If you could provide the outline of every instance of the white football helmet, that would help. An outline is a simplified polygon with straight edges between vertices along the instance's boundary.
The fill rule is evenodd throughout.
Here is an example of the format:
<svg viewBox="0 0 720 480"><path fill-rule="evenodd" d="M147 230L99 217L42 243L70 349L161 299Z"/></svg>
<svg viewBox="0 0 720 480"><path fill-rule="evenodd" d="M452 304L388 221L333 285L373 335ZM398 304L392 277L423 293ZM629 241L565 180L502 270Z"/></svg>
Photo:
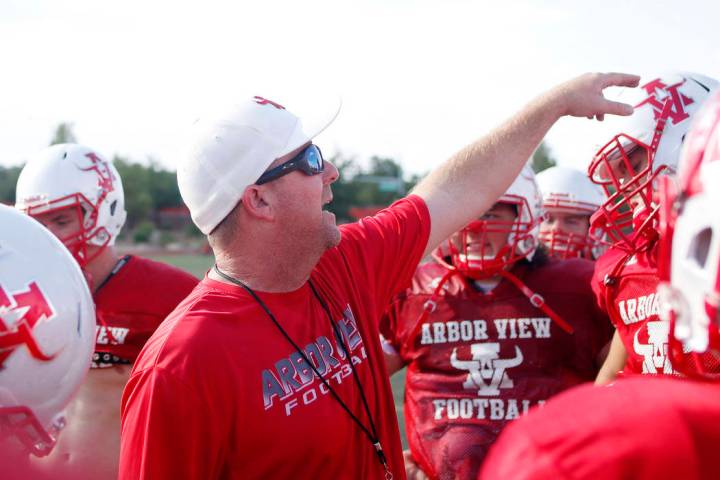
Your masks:
<svg viewBox="0 0 720 480"><path fill-rule="evenodd" d="M18 180L16 194L16 208L32 216L43 214L66 208L75 208L80 219L81 227L79 231L61 240L76 258L83 268L92 259L88 254L88 244L101 247L95 255L104 247L113 245L126 219L123 188L120 177L112 163L105 160L90 148L76 144L58 144L47 148L29 160L21 172Z"/></svg>
<svg viewBox="0 0 720 480"><path fill-rule="evenodd" d="M656 228L657 204L654 200L655 181L659 174L671 174L676 171L682 143L690 127L692 118L703 103L719 85L716 80L695 73L673 73L652 77L639 88L624 90L623 102L634 104L635 110L631 116L611 118L608 123L612 137L603 139L606 143L597 151L587 173L592 181L603 187L607 195L607 199L592 219L593 226L605 229L612 242L629 250L635 250L635 241L641 235L651 234Z"/></svg>
<svg viewBox="0 0 720 480"><path fill-rule="evenodd" d="M543 199L542 207L547 212L553 212L587 216L589 221L589 217L600 207L604 200L602 193L597 186L593 184L585 174L572 168L558 166L554 166L537 174L537 180ZM586 234L582 235L564 230L560 227L554 226L553 228L541 229L539 238L551 256L563 259L581 257L590 259L598 257L602 249L602 232L598 231L591 235L589 227Z"/></svg>
<svg viewBox="0 0 720 480"><path fill-rule="evenodd" d="M460 272L471 278L479 278L496 275L505 268L524 258L531 260L538 245L539 226L542 219L541 197L534 173L529 166L525 166L513 183L496 202L513 205L517 213L515 220L510 223L492 220L477 220L470 223L447 241L443 242L434 253L435 258L443 261L449 257L452 266ZM495 255L484 254L487 233L501 233L508 233L507 244Z"/></svg>
<svg viewBox="0 0 720 480"><path fill-rule="evenodd" d="M84 379L90 365L94 345L95 329L94 305L86 282L78 265L60 241L38 223L9 207L0 204L0 328L0 443L7 448L9 443L39 457L48 454L54 445L56 437L64 423L63 411Z"/></svg>
<svg viewBox="0 0 720 480"><path fill-rule="evenodd" d="M671 322L670 342L673 366L684 374L718 378L720 374L720 94L716 94L700 112L686 141L675 183L667 179L660 185L661 208L660 212L661 248L658 261L661 279L661 310L663 318Z"/></svg>

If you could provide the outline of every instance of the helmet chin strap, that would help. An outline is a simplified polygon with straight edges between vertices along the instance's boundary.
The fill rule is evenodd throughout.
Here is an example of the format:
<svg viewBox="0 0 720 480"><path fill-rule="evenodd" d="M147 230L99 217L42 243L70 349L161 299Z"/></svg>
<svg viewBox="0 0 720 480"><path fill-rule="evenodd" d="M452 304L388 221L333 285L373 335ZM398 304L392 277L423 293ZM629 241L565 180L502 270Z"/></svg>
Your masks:
<svg viewBox="0 0 720 480"><path fill-rule="evenodd" d="M504 269L499 271L499 275L506 279L518 288L529 300L531 304L542 311L563 330L569 334L574 334L574 329L555 312L550 306L546 304L544 298L539 294L530 289L529 287L516 276Z"/></svg>
<svg viewBox="0 0 720 480"><path fill-rule="evenodd" d="M493 273L506 279L519 289L529 300L531 304L542 311L565 332L569 334L573 334L574 330L572 326L565 321L547 304L542 296L532 290L516 276L503 268ZM470 288L466 275L451 266L440 279L430 298L423 304L423 309L411 333L408 337L408 342L412 342L418 335L423 325L427 320L430 314L436 310L438 297L443 288L450 278L456 275Z"/></svg>
<svg viewBox="0 0 720 480"><path fill-rule="evenodd" d="M449 264L443 262L443 264L447 269L443 276L441 277L430 298L424 303L422 311L411 333L408 337L408 344L414 340L419 333L423 325L427 320L430 314L436 310L437 306L437 301L441 291L450 278L456 275L469 287L465 276Z"/></svg>

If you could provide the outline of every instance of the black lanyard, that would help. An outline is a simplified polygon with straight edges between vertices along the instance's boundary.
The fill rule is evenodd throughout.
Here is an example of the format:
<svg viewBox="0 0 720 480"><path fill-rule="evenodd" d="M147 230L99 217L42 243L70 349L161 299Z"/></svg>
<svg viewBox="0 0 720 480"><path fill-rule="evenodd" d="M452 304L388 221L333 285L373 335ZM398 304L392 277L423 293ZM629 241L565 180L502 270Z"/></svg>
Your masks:
<svg viewBox="0 0 720 480"><path fill-rule="evenodd" d="M320 373L304 352L290 337L278 322L272 313L266 305L251 288L241 281L222 272L215 263L213 268L218 275L224 279L245 289L263 309L271 320L296 351L312 369L316 375L343 409L366 435L373 446L380 462L385 470L385 476L386 480L392 480L393 476L389 468L385 454L382 448L363 388L353 363L349 350L345 343L336 323L333 319L327 306L318 293L310 279L308 283L315 297L325 312L329 320L351 368L353 376L359 391L370 425L370 431L349 408Z"/></svg>

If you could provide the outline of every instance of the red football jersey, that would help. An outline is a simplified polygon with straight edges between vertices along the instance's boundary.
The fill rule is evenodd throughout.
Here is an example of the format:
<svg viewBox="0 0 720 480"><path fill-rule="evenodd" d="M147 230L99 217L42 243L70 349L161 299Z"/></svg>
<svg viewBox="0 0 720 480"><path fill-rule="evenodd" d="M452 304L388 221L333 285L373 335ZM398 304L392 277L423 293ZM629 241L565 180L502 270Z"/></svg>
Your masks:
<svg viewBox="0 0 720 480"><path fill-rule="evenodd" d="M658 313L658 304L657 289L659 281L657 266L657 256L658 244L656 241L651 248L631 255L617 248L611 248L597 260L592 284L599 304L604 309L615 326L628 354L624 373L637 374L672 374L673 370L668 352L668 342L669 324L660 320Z"/></svg>
<svg viewBox="0 0 720 480"><path fill-rule="evenodd" d="M136 362L122 400L121 479L229 479L306 478L369 479L384 478L385 472L367 436L345 411L255 300L243 288L205 278L149 340ZM378 320L391 297L407 285L428 241L430 219L426 206L420 197L410 196L374 216L341 228L342 238L339 246L325 252L310 277L338 326L338 334L307 283L296 291L280 293L256 292L290 336L366 429L372 429L359 390L364 392L375 427L395 479L405 479L403 457L392 394L379 341ZM338 339L347 344L351 358L346 357ZM349 362L355 366L360 386L356 382Z"/></svg>
<svg viewBox="0 0 720 480"><path fill-rule="evenodd" d="M651 480L672 479L695 480L720 478L720 462L717 455L720 450L720 385L670 377L637 377L622 379L606 387L580 386L555 397L540 410L536 410L507 428L492 449L479 478L505 480L616 479Z"/></svg>
<svg viewBox="0 0 720 480"><path fill-rule="evenodd" d="M128 255L121 260L109 278L94 294L97 320L96 333L96 347L92 364L92 368L101 368L118 364L132 364L146 341L164 319L192 290L199 283L195 277L184 271L169 265L140 257Z"/></svg>
<svg viewBox="0 0 720 480"><path fill-rule="evenodd" d="M424 320L420 321L426 303L447 271L444 267L433 263L422 265L415 274L411 288L399 295L391 305L381 325L383 336L391 342L408 367L405 398L406 431L413 457L432 478L474 478L488 449L507 422L516 418L560 391L579 382L592 380L597 372L595 361L600 349L609 341L612 328L607 318L597 309L589 283L594 269L592 262L580 259L562 261L552 260L544 266L532 269L522 264L512 270L532 290L542 295L549 306L574 328L574 334L566 333L512 284L504 280L488 294L479 293L456 274L446 283L435 302L434 310Z"/></svg>

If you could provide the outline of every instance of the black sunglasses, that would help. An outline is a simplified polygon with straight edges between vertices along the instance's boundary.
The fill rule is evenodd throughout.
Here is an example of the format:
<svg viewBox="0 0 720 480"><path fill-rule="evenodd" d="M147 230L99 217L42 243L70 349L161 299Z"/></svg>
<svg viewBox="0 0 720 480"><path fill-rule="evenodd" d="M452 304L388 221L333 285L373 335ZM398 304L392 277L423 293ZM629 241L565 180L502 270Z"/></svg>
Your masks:
<svg viewBox="0 0 720 480"><path fill-rule="evenodd" d="M320 149L316 145L311 144L297 155L291 159L263 173L255 184L261 185L277 179L296 170L300 170L307 175L316 175L322 173L324 169L324 160Z"/></svg>

